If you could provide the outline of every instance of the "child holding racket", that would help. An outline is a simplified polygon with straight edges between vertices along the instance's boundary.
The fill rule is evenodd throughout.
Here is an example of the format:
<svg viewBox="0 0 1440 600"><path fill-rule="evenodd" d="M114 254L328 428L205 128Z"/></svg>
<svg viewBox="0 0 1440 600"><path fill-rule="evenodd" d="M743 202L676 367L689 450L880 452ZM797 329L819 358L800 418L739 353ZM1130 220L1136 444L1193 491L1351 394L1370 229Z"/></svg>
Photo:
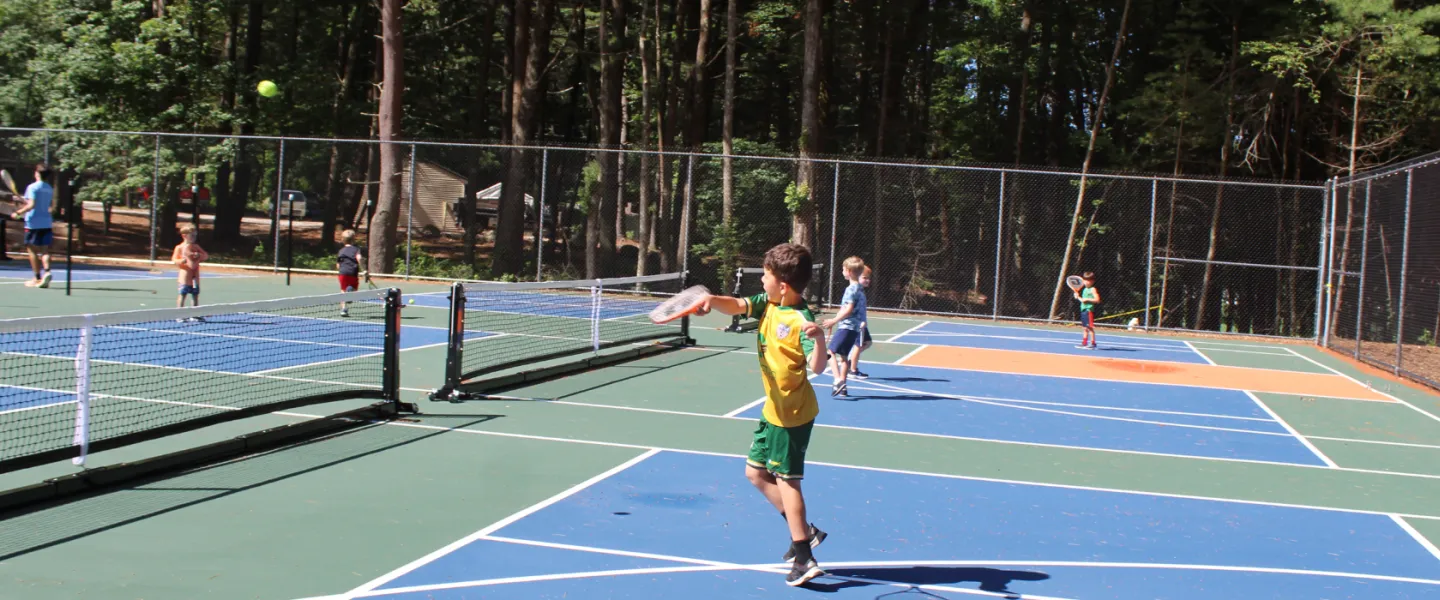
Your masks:
<svg viewBox="0 0 1440 600"><path fill-rule="evenodd" d="M1081 343L1078 348L1098 349L1098 343L1095 336L1094 325L1094 307L1101 303L1101 295L1095 287L1095 277L1093 272L1085 272L1082 276L1082 289L1076 291L1074 296L1080 303L1080 322L1084 330Z"/></svg>
<svg viewBox="0 0 1440 600"><path fill-rule="evenodd" d="M356 234L354 230L346 229L341 236L343 247L338 251L336 264L338 275L339 286L343 292L353 292L357 290L359 285L360 264L364 259L362 250L353 244ZM348 303L341 303L341 317L348 317Z"/></svg>
<svg viewBox="0 0 1440 600"><path fill-rule="evenodd" d="M767 397L747 458L747 478L781 514L789 526L791 545L783 559L794 564L786 579L787 586L799 586L823 574L811 551L828 535L807 521L806 506L801 488L805 456L814 422L820 407L806 371L823 374L828 361L824 331L817 323L802 295L811 277L812 258L807 248L794 244L780 244L767 251L764 261L763 293L746 298L705 295L696 314L706 314L712 309L728 315L742 314L760 321L757 338L762 383Z"/></svg>

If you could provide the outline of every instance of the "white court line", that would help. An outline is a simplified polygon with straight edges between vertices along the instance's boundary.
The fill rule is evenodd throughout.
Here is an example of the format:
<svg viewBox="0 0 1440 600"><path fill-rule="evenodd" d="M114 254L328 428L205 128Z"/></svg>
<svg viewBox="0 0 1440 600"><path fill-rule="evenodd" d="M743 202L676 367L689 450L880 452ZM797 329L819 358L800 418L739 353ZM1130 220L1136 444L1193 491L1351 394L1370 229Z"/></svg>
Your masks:
<svg viewBox="0 0 1440 600"><path fill-rule="evenodd" d="M1054 337L1020 336L992 335L986 334L946 332L942 333L925 331L915 332L909 335L943 338L965 338L970 337L977 338L1000 339L1033 342L1074 345L1076 340ZM1107 341L1107 346L1111 347L1183 353L1190 352L1190 349L1177 345L1139 344Z"/></svg>
<svg viewBox="0 0 1440 600"><path fill-rule="evenodd" d="M1440 551L1434 544L1405 521L1402 516L1391 514L1391 518L1397 525L1430 553L1434 557L1440 561Z"/></svg>
<svg viewBox="0 0 1440 600"><path fill-rule="evenodd" d="M912 333L930 323L931 321L926 320L898 334L893 335L886 342L895 342L901 338ZM876 336L872 336L872 338Z"/></svg>
<svg viewBox="0 0 1440 600"><path fill-rule="evenodd" d="M963 394L959 395L950 395L925 392L916 392L921 394L961 400L968 400L972 399L986 401L1078 408L1094 410L1103 410L1196 417L1273 423L1273 419L1267 418L1251 417L1180 411L1173 411L1124 407L1105 405L1092 405L1031 400ZM871 382L862 380L858 389L864 389L864 385ZM886 390L869 390L873 391L888 391Z"/></svg>
<svg viewBox="0 0 1440 600"><path fill-rule="evenodd" d="M683 567L659 567L515 577L423 585L372 591L368 595L402 594L518 583L525 583L611 576L718 571L753 571L785 575L789 569L789 564L744 564L659 554L629 551L496 536L487 536L481 540L564 550L688 564ZM987 591L929 584L914 584L857 577L826 574L820 578L910 589L923 589L987 597L1008 598L1022 597L1037 600L1066 600L1057 597ZM833 563L837 566L858 567L864 563Z"/></svg>
<svg viewBox="0 0 1440 600"><path fill-rule="evenodd" d="M1386 441L1320 436L1315 436L1311 435L1306 437L1313 440L1322 440L1353 443L1359 443L1417 448L1428 449L1440 449L1440 445L1435 445L1415 443L1394 442Z"/></svg>
<svg viewBox="0 0 1440 600"><path fill-rule="evenodd" d="M892 364L906 366L914 366L906 364L906 361L913 357L915 355L929 347L928 345L918 345L909 352L893 362Z"/></svg>
<svg viewBox="0 0 1440 600"><path fill-rule="evenodd" d="M866 381L865 385L876 386L880 389L870 389L870 391L888 391L971 402L999 407L1084 418L1181 428L1272 436L1289 437L1287 433L1257 431L1244 429L1229 428L1116 417L1040 408L1028 406L1019 406L991 400L983 400L978 397L929 392ZM861 386L862 391L867 389Z"/></svg>
<svg viewBox="0 0 1440 600"><path fill-rule="evenodd" d="M1328 366L1289 348L1285 349L1295 355L1350 381L1363 386L1372 391L1400 403L1425 416L1436 421L1440 421L1440 417L1434 414L1424 410L1396 396L1381 391L1366 383L1362 382L1357 379L1338 370Z"/></svg>
<svg viewBox="0 0 1440 600"><path fill-rule="evenodd" d="M1217 364L1211 359L1192 344L1188 341L1183 342L1187 348L1192 351L1203 359L1209 364L1213 366Z"/></svg>
<svg viewBox="0 0 1440 600"><path fill-rule="evenodd" d="M1300 433L1283 419L1252 392L1246 391L1244 393L1277 422L1282 426L1302 444L1318 458L1327 465L1332 468L1338 468L1339 466L1310 442L1310 440Z"/></svg>
<svg viewBox="0 0 1440 600"><path fill-rule="evenodd" d="M625 470L659 453L661 449L649 448L644 452L624 462L542 501L532 505L452 543L360 586L347 593L347 597L368 592L440 558L468 544L575 494L593 485Z"/></svg>
<svg viewBox="0 0 1440 600"><path fill-rule="evenodd" d="M1113 569L1138 569L1258 573L1348 578L1433 585L1440 585L1440 580L1377 574L1239 565L1221 565L1177 563L1023 560L921 560L908 561L893 560L877 561L825 561L821 568L852 569L931 566L936 567L1067 567ZM483 540L495 542L690 564L686 567L639 568L598 572L572 573L492 579L387 589L371 593L377 595L387 593L398 594L514 583L523 583L615 575L684 572L702 572L720 570L748 570L782 574L788 570L788 565L753 564L749 565L676 556L495 536L488 536ZM921 585L827 574L821 578L851 581L996 597L1043 599L1051 597L1013 592L987 592L982 590L933 585Z"/></svg>
<svg viewBox="0 0 1440 600"><path fill-rule="evenodd" d="M1144 496L1288 508L1390 517L1394 515L1410 518L1440 520L1440 515L1424 515L1349 508L1206 496L1045 482L1006 479L991 477L930 472L807 460L808 464L828 467L917 476L1085 491L1140 495ZM428 425L417 423L390 421L373 421L389 426L497 437L643 450L651 450L703 456L737 459L746 459L745 455L739 454L626 443L470 429L462 427ZM1278 466L1325 469L1325 467L1277 463ZM1375 472L1384 475L1398 475L1390 472ZM1353 469L1340 468L1336 471L1349 471Z"/></svg>
<svg viewBox="0 0 1440 600"><path fill-rule="evenodd" d="M726 413L721 416L728 418L738 418L738 415L745 412L758 405L762 404L767 400L767 396L761 396L761 397L742 406ZM824 373L819 374L811 373L807 379L812 381Z"/></svg>

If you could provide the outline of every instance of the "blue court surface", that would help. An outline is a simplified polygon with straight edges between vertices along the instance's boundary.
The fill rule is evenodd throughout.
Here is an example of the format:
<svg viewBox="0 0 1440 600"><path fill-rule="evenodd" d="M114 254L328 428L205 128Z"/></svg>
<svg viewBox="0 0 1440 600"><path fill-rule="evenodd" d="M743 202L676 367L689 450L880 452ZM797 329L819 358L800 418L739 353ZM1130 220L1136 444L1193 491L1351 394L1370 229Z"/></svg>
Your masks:
<svg viewBox="0 0 1440 600"><path fill-rule="evenodd" d="M1043 330L1009 326L931 321L888 340L900 343L1039 352L1106 358L1164 361L1200 364L1209 364L1208 360L1183 341L1108 334L1105 330L1098 330L1099 349L1092 350L1079 348L1082 332L1078 327L1072 331Z"/></svg>
<svg viewBox="0 0 1440 600"><path fill-rule="evenodd" d="M744 477L741 457L652 450L584 487L562 494L402 567L360 588L331 598L451 599L632 598L963 598L973 597L1094 599L1339 598L1440 598L1440 561L1390 515L925 475L811 463L804 482L809 519L830 535L814 554L827 574L798 589L785 586L782 558L789 540L784 522Z"/></svg>
<svg viewBox="0 0 1440 600"><path fill-rule="evenodd" d="M828 373L813 380L822 407L818 424L942 436L1132 452L1312 465L1326 464L1247 393L1239 391L1206 388L943 369L862 362L868 380L850 379L847 397L831 397L832 379ZM761 408L758 404L738 416L759 419Z"/></svg>
<svg viewBox="0 0 1440 600"><path fill-rule="evenodd" d="M167 266L158 266L154 268L136 268L117 266L83 264L74 264L69 276L73 282L129 281L152 280L175 280L178 272L175 268ZM33 279L33 273L27 257L12 254L12 261L0 262L0 285L20 285L24 282ZM52 255L52 275L51 288L55 287L57 283L63 286L66 276L66 271L63 259L55 261ZM207 272L202 267L201 280L212 278L224 278L251 277L242 274Z"/></svg>

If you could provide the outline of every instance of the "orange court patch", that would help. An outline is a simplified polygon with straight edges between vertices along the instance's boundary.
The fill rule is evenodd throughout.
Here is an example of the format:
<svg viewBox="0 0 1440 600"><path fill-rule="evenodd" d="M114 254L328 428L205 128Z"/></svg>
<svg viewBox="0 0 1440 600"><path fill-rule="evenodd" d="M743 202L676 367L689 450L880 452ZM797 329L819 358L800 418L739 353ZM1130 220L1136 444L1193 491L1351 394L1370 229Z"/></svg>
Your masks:
<svg viewBox="0 0 1440 600"><path fill-rule="evenodd" d="M1066 355L1049 353L945 346L925 346L898 363L904 365L1029 375L1056 376L1111 381L1179 385L1320 397L1389 402L1394 401L1369 388L1342 376L1268 369Z"/></svg>

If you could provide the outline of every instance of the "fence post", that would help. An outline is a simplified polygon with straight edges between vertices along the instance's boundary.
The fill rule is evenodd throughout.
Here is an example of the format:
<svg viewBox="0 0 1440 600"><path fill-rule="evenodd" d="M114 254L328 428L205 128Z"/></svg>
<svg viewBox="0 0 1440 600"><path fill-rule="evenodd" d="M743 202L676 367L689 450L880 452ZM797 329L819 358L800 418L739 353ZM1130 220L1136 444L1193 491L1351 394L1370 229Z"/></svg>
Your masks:
<svg viewBox="0 0 1440 600"><path fill-rule="evenodd" d="M681 272L688 271L688 257L690 246L690 226L692 218L693 188L693 172L694 154L689 154L687 162L687 170L686 175L687 189L684 195L682 213L679 249L681 253Z"/></svg>
<svg viewBox="0 0 1440 600"><path fill-rule="evenodd" d="M840 169L841 165L838 161L832 164L834 169L832 196L832 221L829 258L827 265L830 269L827 273L827 288L826 303L833 306L833 289L835 280L833 275L836 258L837 225L838 221L838 192L840 180Z"/></svg>
<svg viewBox="0 0 1440 600"><path fill-rule="evenodd" d="M540 196L537 200L537 225L535 242L536 250L536 281L542 281L543 263L543 224L545 208L546 191L548 179L548 148L542 151L542 164ZM644 255L642 251L640 259L644 261Z"/></svg>
<svg viewBox="0 0 1440 600"><path fill-rule="evenodd" d="M1361 344L1363 340L1363 326L1365 282L1365 267L1368 257L1368 222L1370 210L1371 186L1371 180L1367 180L1365 194L1365 210L1362 228L1362 243L1357 300L1355 332L1355 343L1354 358L1359 361Z"/></svg>
<svg viewBox="0 0 1440 600"><path fill-rule="evenodd" d="M1007 171L1000 171L999 190L997 200L997 220L994 276L992 290L992 320L998 320L1000 303L1000 284L1004 230L1003 226L1004 220L1004 207Z"/></svg>
<svg viewBox="0 0 1440 600"><path fill-rule="evenodd" d="M1153 259L1155 224L1158 183L1157 179L1152 178L1152 185L1150 197L1150 214L1147 247L1147 257L1144 316L1144 330L1148 331L1150 322L1149 314L1152 290L1153 274Z"/></svg>
<svg viewBox="0 0 1440 600"><path fill-rule="evenodd" d="M152 186L150 196L150 259L152 263L157 260L157 241L158 225L157 221L158 215L157 208L160 192L158 187L160 167L160 152L161 148L160 135L155 135L154 168L152 175Z"/></svg>
<svg viewBox="0 0 1440 600"><path fill-rule="evenodd" d="M1403 349L1403 327L1405 310L1406 290L1410 233L1411 227L1411 203L1413 187L1413 169L1408 169L1406 174L1405 223L1402 246L1402 260L1400 278L1400 289L1396 335L1397 348L1396 349L1395 374L1399 375L1403 361L1402 353Z"/></svg>
<svg viewBox="0 0 1440 600"><path fill-rule="evenodd" d="M277 169L277 180L276 199L274 213L275 232L274 239L274 262L275 264L274 269L278 274L280 258L279 256L280 234L280 229L278 225L281 204L284 199L283 187L284 175L284 167L285 141L282 137L279 142ZM287 207L287 212L293 212L293 207Z"/></svg>
<svg viewBox="0 0 1440 600"><path fill-rule="evenodd" d="M1314 339L1317 345L1322 344L1322 323L1321 318L1324 311L1324 294L1325 286L1328 276L1326 270L1326 258L1328 253L1326 244L1327 236L1329 200L1332 195L1334 182L1333 178L1326 181L1322 194L1322 216L1320 227L1319 253L1317 259L1317 273L1316 304L1314 318Z"/></svg>
<svg viewBox="0 0 1440 600"><path fill-rule="evenodd" d="M1333 183L1327 208L1326 247L1324 262L1324 306L1321 320L1322 326L1322 336L1320 346L1328 348L1330 344L1331 315L1334 296L1334 271L1335 231L1340 189L1337 176L1332 179Z"/></svg>
<svg viewBox="0 0 1440 600"><path fill-rule="evenodd" d="M406 245L405 276L407 281L411 274L411 253L413 222L413 215L416 187L416 164L417 150L415 144L411 144L409 174L410 184L408 193Z"/></svg>

